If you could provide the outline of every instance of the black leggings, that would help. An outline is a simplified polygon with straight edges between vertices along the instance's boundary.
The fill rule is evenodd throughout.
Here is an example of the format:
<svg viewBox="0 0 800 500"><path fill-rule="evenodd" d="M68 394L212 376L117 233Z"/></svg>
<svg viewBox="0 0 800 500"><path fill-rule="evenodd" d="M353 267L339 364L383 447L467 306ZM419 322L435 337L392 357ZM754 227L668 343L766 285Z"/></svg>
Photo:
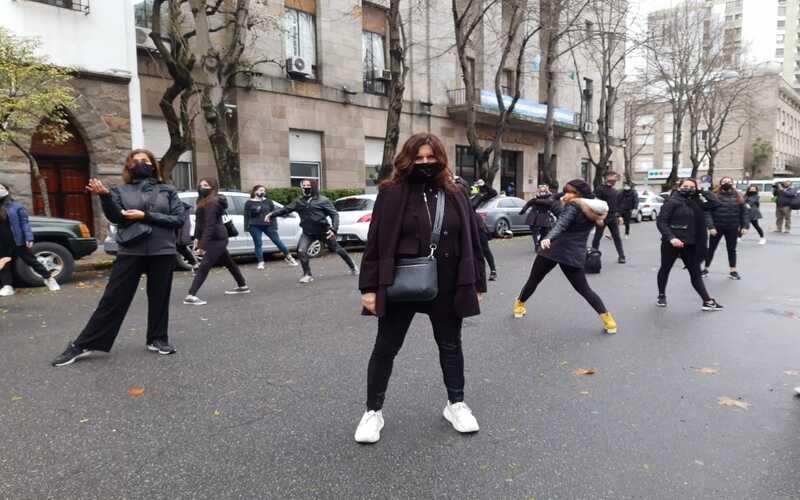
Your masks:
<svg viewBox="0 0 800 500"><path fill-rule="evenodd" d="M604 226L596 226L592 243L592 248L599 251L599 245L606 227L607 227L612 237L619 258L624 258L625 256L617 219L616 217L606 218Z"/></svg>
<svg viewBox="0 0 800 500"><path fill-rule="evenodd" d="M687 245L682 248L675 248L668 242L662 241L661 248L661 266L658 272L657 281L659 295L665 295L669 275L674 264L678 257L682 259L690 275L691 283L693 287L705 303L711 300L703 281L701 274L700 263L702 259L697 253L697 249L695 245Z"/></svg>
<svg viewBox="0 0 800 500"><path fill-rule="evenodd" d="M8 251L6 256L0 251L0 257L7 256L12 258L12 262L7 264L0 272L0 286L11 286L13 283L13 278L12 265L14 260L19 259L23 261L27 266L31 268L44 279L49 278L52 274L36 257L26 245L16 246Z"/></svg>
<svg viewBox="0 0 800 500"><path fill-rule="evenodd" d="M587 301L598 314L602 314L608 312L600 297L590 288L583 268L580 268L558 263L546 257L539 255L534 261L529 277L520 294L519 299L522 302L526 302L535 291L539 284L549 272L559 265L562 271L572 286L580 295L584 297Z"/></svg>
<svg viewBox="0 0 800 500"><path fill-rule="evenodd" d="M531 225L530 227L534 244L534 248L538 251L540 244L541 240L545 238L550 230L550 227L544 227Z"/></svg>
<svg viewBox="0 0 800 500"><path fill-rule="evenodd" d="M188 245L181 244L177 244L177 250L178 254L184 258L191 266L195 266L198 262L192 251Z"/></svg>
<svg viewBox="0 0 800 500"><path fill-rule="evenodd" d="M311 275L310 260L308 253L309 246L316 240L323 242L331 252L338 254L351 270L355 269L355 265L352 259L345 249L338 243L335 237L330 239L323 236L311 235L303 233L300 238L297 250L299 259L301 263L304 275Z"/></svg>
<svg viewBox="0 0 800 500"><path fill-rule="evenodd" d="M715 252L723 236L725 237L726 246L729 264L730 268L736 268L737 256L736 250L738 238L740 233L738 228L733 228L721 229L717 228L717 234L710 237L710 244L705 263L706 268L710 267Z"/></svg>
<svg viewBox="0 0 800 500"><path fill-rule="evenodd" d="M630 233L631 216L632 210L622 210L621 215L623 219L625 231L625 235L628 236Z"/></svg>
<svg viewBox="0 0 800 500"><path fill-rule="evenodd" d="M206 243L205 253L188 292L189 295L196 295L206 279L211 269L216 265L222 265L228 269L239 287L246 286L245 278L227 250L228 240L220 240Z"/></svg>
<svg viewBox="0 0 800 500"><path fill-rule="evenodd" d="M490 247L488 234L484 231L479 229L479 238L483 256L489 266L491 272L496 272L496 268L495 261L493 254Z"/></svg>
<svg viewBox="0 0 800 500"><path fill-rule="evenodd" d="M393 361L399 351L416 312L421 312L429 316L433 329L434 337L438 347L440 363L449 401L453 403L462 402L464 397L464 363L461 338L463 320L450 311L432 304L390 303L385 316L378 319L378 333L368 367L367 396L367 409L377 411L382 408L393 366Z"/></svg>
<svg viewBox="0 0 800 500"><path fill-rule="evenodd" d="M764 232L760 225L758 221L758 219L755 219L750 221L752 225L756 230L759 235L760 238L764 238Z"/></svg>

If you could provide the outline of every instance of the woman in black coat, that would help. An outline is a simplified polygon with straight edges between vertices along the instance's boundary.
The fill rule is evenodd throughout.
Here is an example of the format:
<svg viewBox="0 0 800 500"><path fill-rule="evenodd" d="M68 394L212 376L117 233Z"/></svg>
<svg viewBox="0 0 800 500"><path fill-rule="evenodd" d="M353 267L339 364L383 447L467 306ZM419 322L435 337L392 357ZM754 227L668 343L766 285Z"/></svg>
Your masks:
<svg viewBox="0 0 800 500"><path fill-rule="evenodd" d="M378 316L378 333L369 363L367 381L367 407L355 433L355 441L362 443L377 443L384 423L382 409L394 359L401 347L412 320L417 313L426 314L430 319L438 348L448 399L443 415L459 433L478 432L479 426L469 407L464 402L464 364L461 340L463 318L480 314L479 298L486 290L486 279L477 226L468 199L453 182L444 146L437 137L427 133L420 133L409 138L396 158L392 178L382 184L374 206L366 248L363 255L359 283L364 314ZM432 252L437 260L438 294L435 299L405 302L392 301L387 298L387 290L395 281L395 266L399 258L427 257ZM432 230L435 225L438 197L444 197L443 222L438 245L432 245Z"/></svg>
<svg viewBox="0 0 800 500"><path fill-rule="evenodd" d="M566 183L561 201L565 205L555 226L541 242L541 248L534 262L528 279L514 305L514 318L522 318L527 312L524 305L547 274L558 265L576 291L585 298L600 316L606 332L610 334L618 332L616 322L599 297L589 286L584 270L588 234L596 225L601 226L605 216L596 215L586 204L582 202L582 198L592 198L590 186L583 180L575 179Z"/></svg>
<svg viewBox="0 0 800 500"><path fill-rule="evenodd" d="M719 243L724 235L730 270L729 269L729 278L735 280L741 279L736 267L737 263L737 247L738 239L746 234L750 223L744 198L734 187L732 178L726 177L721 179L719 186L714 190L718 203L706 214L710 237L709 249L706 256L705 268L702 272L703 276L708 276L708 271Z"/></svg>
<svg viewBox="0 0 800 500"><path fill-rule="evenodd" d="M693 179L686 179L680 185L677 191L668 198L657 218L656 224L662 236L661 249L661 265L657 277L658 291L657 306L667 307L666 292L667 283L672 267L679 256L690 274L692 285L703 301L702 311L717 311L724 308L708 295L701 275L700 264L706 255L707 235L706 211L711 210L717 206L718 201L699 192L697 182Z"/></svg>
<svg viewBox="0 0 800 500"><path fill-rule="evenodd" d="M158 163L150 151L138 149L129 153L122 172L125 185L109 189L96 179L91 179L87 188L89 192L99 195L105 217L117 226L115 238L120 248L111 270L111 274L100 303L84 329L65 351L52 362L52 366L65 366L93 351L110 351L138 287L142 273L147 275L148 318L146 347L150 351L165 355L176 352L168 340L169 303L176 257L176 231L184 222L183 208L174 187L164 183Z"/></svg>
<svg viewBox="0 0 800 500"><path fill-rule="evenodd" d="M535 196L525 204L519 214L522 215L531 210L526 219L526 224L530 227L535 251L538 252L540 247L540 242L547 234L553 226L553 218L551 215L559 203L553 195L547 185L540 185Z"/></svg>
<svg viewBox="0 0 800 500"><path fill-rule="evenodd" d="M196 295L212 268L216 265L222 265L227 268L236 281L237 286L233 289L224 292L229 295L251 293L239 268L227 250L229 236L223 218L228 206L226 198L219 194L219 184L216 178L203 178L198 185L198 195L195 225L195 249L199 255L203 257L202 261L196 272L188 293L183 302L188 305L204 305L208 302L199 299Z"/></svg>
<svg viewBox="0 0 800 500"><path fill-rule="evenodd" d="M748 211L750 224L754 227L759 235L759 245L765 245L766 243L765 234L758 221L763 218L763 216L760 210L760 198L758 185L750 185L747 189L745 196L745 201Z"/></svg>

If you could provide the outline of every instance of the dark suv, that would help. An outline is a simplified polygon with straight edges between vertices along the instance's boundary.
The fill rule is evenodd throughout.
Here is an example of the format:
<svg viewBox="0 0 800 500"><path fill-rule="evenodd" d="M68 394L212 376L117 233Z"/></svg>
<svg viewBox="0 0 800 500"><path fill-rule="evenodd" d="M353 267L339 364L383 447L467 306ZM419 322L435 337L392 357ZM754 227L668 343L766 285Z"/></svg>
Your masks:
<svg viewBox="0 0 800 500"><path fill-rule="evenodd" d="M32 251L36 256L47 268L55 271L53 276L60 284L69 280L74 270L74 261L94 252L98 246L97 240L93 238L87 226L79 221L38 216L30 216L30 223L34 238L34 244ZM43 280L19 259L15 262L13 270L16 278L21 284L29 286L43 286Z"/></svg>

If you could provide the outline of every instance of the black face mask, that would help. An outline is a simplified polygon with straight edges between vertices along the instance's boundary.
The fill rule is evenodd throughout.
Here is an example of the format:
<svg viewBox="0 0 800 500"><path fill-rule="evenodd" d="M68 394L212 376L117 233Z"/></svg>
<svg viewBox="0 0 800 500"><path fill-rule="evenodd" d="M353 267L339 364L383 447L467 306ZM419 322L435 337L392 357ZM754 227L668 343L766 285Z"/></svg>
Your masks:
<svg viewBox="0 0 800 500"><path fill-rule="evenodd" d="M266 197L266 193L259 193L255 196L258 198L261 198L262 199Z"/></svg>
<svg viewBox="0 0 800 500"><path fill-rule="evenodd" d="M311 197L313 193L313 189L309 187L306 187L302 188L304 196L307 197Z"/></svg>
<svg viewBox="0 0 800 500"><path fill-rule="evenodd" d="M154 170L153 166L149 164L142 161L138 161L131 167L130 167L129 171L133 179L144 179L152 177Z"/></svg>
<svg viewBox="0 0 800 500"><path fill-rule="evenodd" d="M212 192L212 189L208 188L199 188L198 191L199 196L204 198L209 196Z"/></svg>
<svg viewBox="0 0 800 500"><path fill-rule="evenodd" d="M431 180L438 176L443 167L437 163L426 163L422 164L415 164L410 176L412 180L419 182L423 182Z"/></svg>
<svg viewBox="0 0 800 500"><path fill-rule="evenodd" d="M732 185L730 184L724 184L720 187L725 191L729 191L732 190Z"/></svg>
<svg viewBox="0 0 800 500"><path fill-rule="evenodd" d="M695 188L682 188L679 190L684 196L691 197L696 196L697 192Z"/></svg>

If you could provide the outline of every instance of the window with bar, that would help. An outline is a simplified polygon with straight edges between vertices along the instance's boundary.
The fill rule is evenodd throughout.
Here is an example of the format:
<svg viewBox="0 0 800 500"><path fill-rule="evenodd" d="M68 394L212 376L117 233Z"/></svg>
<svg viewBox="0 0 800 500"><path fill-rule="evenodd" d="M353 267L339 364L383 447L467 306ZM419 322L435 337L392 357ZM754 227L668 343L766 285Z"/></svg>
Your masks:
<svg viewBox="0 0 800 500"><path fill-rule="evenodd" d="M89 0L28 0L35 2L50 5L61 8L72 10L86 14L89 14L90 9L89 4Z"/></svg>

